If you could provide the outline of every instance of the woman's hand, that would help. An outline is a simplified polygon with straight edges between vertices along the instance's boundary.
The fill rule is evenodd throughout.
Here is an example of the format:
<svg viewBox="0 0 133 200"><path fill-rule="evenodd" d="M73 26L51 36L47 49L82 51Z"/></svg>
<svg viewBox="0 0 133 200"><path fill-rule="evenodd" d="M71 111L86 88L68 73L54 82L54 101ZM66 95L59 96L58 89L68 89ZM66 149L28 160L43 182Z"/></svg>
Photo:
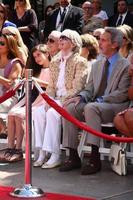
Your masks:
<svg viewBox="0 0 133 200"><path fill-rule="evenodd" d="M63 103L63 107L65 107L69 105L70 103L74 103L76 107L77 104L78 105L81 99L81 96L78 96L67 100Z"/></svg>

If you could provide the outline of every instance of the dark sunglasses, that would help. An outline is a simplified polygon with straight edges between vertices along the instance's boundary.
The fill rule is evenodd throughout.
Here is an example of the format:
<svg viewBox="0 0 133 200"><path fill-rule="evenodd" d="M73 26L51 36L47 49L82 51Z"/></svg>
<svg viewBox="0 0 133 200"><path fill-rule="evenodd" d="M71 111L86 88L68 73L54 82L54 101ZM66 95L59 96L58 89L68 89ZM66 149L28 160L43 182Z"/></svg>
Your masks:
<svg viewBox="0 0 133 200"><path fill-rule="evenodd" d="M48 42L50 43L54 43L56 41L50 38L48 38Z"/></svg>
<svg viewBox="0 0 133 200"><path fill-rule="evenodd" d="M70 40L68 37L64 36L60 36L60 39L63 40Z"/></svg>
<svg viewBox="0 0 133 200"><path fill-rule="evenodd" d="M100 40L100 36L95 36L94 34L94 37L98 40Z"/></svg>
<svg viewBox="0 0 133 200"><path fill-rule="evenodd" d="M14 0L16 1L23 2L25 0Z"/></svg>
<svg viewBox="0 0 133 200"><path fill-rule="evenodd" d="M0 14L1 12L3 15L4 11L2 10L0 10Z"/></svg>
<svg viewBox="0 0 133 200"><path fill-rule="evenodd" d="M5 42L4 41L0 41L0 46L5 46Z"/></svg>
<svg viewBox="0 0 133 200"><path fill-rule="evenodd" d="M124 36L123 35L123 39L127 40L128 39Z"/></svg>

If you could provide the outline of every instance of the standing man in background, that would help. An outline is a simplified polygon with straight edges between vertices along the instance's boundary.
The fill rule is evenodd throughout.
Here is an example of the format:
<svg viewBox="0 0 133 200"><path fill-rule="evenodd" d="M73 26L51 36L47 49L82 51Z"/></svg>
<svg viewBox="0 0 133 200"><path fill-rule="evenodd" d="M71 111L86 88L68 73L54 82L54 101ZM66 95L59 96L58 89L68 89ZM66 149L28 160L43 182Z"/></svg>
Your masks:
<svg viewBox="0 0 133 200"><path fill-rule="evenodd" d="M51 12L50 13L47 18L45 27L44 31L44 34L45 40L51 32L51 31L56 30L61 31L61 32L66 29L69 29L77 31L80 35L81 33L84 22L83 19L83 11L82 9L75 6L71 5L71 0L59 0L60 6L60 7L56 9Z"/></svg>
<svg viewBox="0 0 133 200"><path fill-rule="evenodd" d="M128 9L128 4L127 0L118 0L117 3L117 14L115 14L109 18L109 26L113 26L116 27L121 25L126 24L132 27L133 29L133 15Z"/></svg>

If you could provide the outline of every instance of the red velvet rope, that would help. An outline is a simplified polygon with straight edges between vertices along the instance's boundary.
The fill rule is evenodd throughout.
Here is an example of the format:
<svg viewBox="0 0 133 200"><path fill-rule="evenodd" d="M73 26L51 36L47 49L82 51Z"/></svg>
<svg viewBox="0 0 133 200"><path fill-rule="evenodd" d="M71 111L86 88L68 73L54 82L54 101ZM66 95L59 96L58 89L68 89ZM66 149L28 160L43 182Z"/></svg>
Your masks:
<svg viewBox="0 0 133 200"><path fill-rule="evenodd" d="M20 88L23 83L22 80L21 82L14 87L14 88L9 90L5 92L3 96L0 96L0 103L2 103L8 99L15 95L16 91Z"/></svg>
<svg viewBox="0 0 133 200"><path fill-rule="evenodd" d="M15 91L13 89L11 90L10 90L6 92L5 93L4 95L0 97L0 103L2 103L8 99L15 95Z"/></svg>
<svg viewBox="0 0 133 200"><path fill-rule="evenodd" d="M75 118L69 114L66 110L61 107L47 95L45 94L47 93L43 93L41 94L45 101L59 113L60 113L60 115L64 117L64 118L80 128L82 130L84 130L99 137L103 138L107 140L118 142L124 142L129 143L133 142L133 138L127 138L119 137L111 136L107 134L105 134L101 132L99 132L86 125Z"/></svg>

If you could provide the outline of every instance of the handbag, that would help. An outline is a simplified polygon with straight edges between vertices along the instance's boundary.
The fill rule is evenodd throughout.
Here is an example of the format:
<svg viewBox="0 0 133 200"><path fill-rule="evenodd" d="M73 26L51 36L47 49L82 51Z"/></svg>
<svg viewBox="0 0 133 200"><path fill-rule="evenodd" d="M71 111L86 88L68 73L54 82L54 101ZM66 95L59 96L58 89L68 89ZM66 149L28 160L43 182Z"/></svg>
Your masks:
<svg viewBox="0 0 133 200"><path fill-rule="evenodd" d="M126 152L126 148L127 144L125 142L124 144L122 143L119 144L115 143L111 145L109 159L111 163L111 167L113 171L119 175L126 175L127 173L127 167Z"/></svg>

